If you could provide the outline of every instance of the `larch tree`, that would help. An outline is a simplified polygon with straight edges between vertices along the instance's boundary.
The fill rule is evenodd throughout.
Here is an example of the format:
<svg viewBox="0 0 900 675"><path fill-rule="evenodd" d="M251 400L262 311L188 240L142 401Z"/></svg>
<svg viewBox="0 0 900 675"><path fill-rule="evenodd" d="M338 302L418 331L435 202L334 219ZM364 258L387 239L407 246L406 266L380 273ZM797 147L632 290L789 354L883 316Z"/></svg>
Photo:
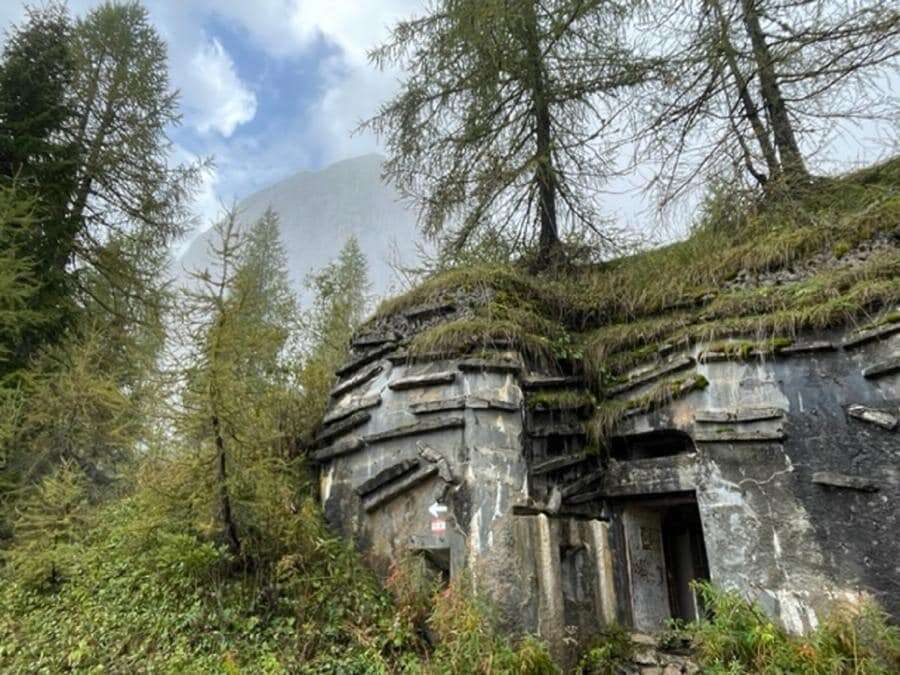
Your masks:
<svg viewBox="0 0 900 675"><path fill-rule="evenodd" d="M638 28L645 35L657 35L656 41L647 40L645 58L659 58L666 74L645 90L634 109L641 122L638 135L646 157L658 165L655 183L664 202L681 195L699 176L745 174L760 186L795 188L811 181L810 161L816 153L851 124L874 119L886 120L897 113L897 100L890 90L890 76L896 76L900 46L900 11L887 0L863 0L852 4L830 0L674 0L649 4Z"/></svg>
<svg viewBox="0 0 900 675"><path fill-rule="evenodd" d="M186 291L188 300L185 320L190 329L190 352L183 375L182 410L178 425L186 440L191 467L186 474L192 501L201 505L200 520L204 512L212 515L213 533L221 537L234 558L246 561L258 558L269 543L260 533L272 525L264 523L264 491L274 491L279 477L290 463L283 411L293 407L297 393L293 385L297 356L292 339L300 330L298 309L287 278L285 255L279 238L277 217L270 211L243 233L239 229L234 210L217 225L218 242L213 248L214 272L204 271L197 276L203 287L197 291Z"/></svg>
<svg viewBox="0 0 900 675"><path fill-rule="evenodd" d="M462 249L478 229L495 222L521 248L538 243L538 266L548 266L560 256L560 233L566 228L587 230L608 245L615 237L600 225L597 208L598 189L612 169L605 136L614 118L613 97L644 78L649 68L632 58L622 28L631 3L606 0L440 0L422 17L398 23L387 42L369 54L377 67L400 66L406 74L399 94L363 125L386 137L389 154L385 172L403 194L421 206L423 231L430 236L443 235L451 248Z"/></svg>
<svg viewBox="0 0 900 675"><path fill-rule="evenodd" d="M313 306L305 312L304 357L299 377L304 393L301 402L300 417L313 423L300 430L302 439L306 440L324 414L329 398L329 392L334 382L334 374L347 357L352 336L364 318L369 307L371 286L368 280L367 261L355 237L350 237L344 245L337 259L325 266L307 279L307 284L314 296Z"/></svg>

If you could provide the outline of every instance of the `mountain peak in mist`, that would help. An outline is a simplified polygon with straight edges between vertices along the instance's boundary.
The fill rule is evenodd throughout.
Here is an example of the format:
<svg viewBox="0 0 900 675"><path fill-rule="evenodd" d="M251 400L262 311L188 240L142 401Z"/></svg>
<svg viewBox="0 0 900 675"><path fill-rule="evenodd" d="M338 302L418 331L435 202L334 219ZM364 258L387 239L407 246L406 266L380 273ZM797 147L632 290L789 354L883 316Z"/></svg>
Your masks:
<svg viewBox="0 0 900 675"><path fill-rule="evenodd" d="M398 257L406 263L415 260L415 244L419 237L414 211L401 203L398 193L380 178L384 158L376 153L338 161L318 171L301 171L247 197L237 204L239 223L250 223L261 217L269 206L278 214L291 278L301 299L309 298L304 283L306 277L335 258L349 237L355 234L367 258L373 294L383 296L390 292L396 279L388 263ZM209 243L215 232L211 229L195 239L180 258L180 265L187 270L200 269L209 265Z"/></svg>

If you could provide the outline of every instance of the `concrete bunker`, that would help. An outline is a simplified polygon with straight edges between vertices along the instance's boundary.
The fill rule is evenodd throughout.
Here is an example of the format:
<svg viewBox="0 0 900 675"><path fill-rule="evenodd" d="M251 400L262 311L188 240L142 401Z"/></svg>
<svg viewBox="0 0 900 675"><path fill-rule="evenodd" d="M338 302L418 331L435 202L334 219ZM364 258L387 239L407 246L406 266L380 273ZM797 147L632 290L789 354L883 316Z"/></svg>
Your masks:
<svg viewBox="0 0 900 675"><path fill-rule="evenodd" d="M446 582L465 570L497 607L508 631L539 633L560 654L614 622L644 633L658 631L669 618L691 620L704 611L689 584L703 578L752 599L793 632L813 629L830 604L876 597L894 617L900 608L893 585L898 549L898 427L900 420L900 321L861 332L830 331L800 338L775 353L690 343L652 355L651 362L637 365L599 402L575 366L560 372L529 362L516 345L496 341L477 356L409 353L408 344L419 331L466 313L459 305L417 308L384 320L359 339L353 360L342 370L314 457L321 465L321 495L329 520L360 547L375 569L386 574L391 562L409 551L420 553ZM588 429L603 404L620 412L606 448L595 446Z"/></svg>

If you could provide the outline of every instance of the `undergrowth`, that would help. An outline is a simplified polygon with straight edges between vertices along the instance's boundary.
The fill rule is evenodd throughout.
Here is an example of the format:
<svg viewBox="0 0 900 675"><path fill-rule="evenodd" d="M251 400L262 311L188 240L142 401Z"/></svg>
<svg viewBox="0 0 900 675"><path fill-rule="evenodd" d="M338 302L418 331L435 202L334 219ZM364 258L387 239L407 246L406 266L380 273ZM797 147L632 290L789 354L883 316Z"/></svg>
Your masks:
<svg viewBox="0 0 900 675"><path fill-rule="evenodd" d="M713 675L739 673L833 675L843 674L878 675L900 672L900 627L890 624L884 612L873 603L865 603L858 607L837 607L817 629L804 636L791 635L773 621L756 605L748 602L735 593L723 591L704 582L695 586L707 615L701 621L678 627L678 631L689 638L703 672Z"/></svg>

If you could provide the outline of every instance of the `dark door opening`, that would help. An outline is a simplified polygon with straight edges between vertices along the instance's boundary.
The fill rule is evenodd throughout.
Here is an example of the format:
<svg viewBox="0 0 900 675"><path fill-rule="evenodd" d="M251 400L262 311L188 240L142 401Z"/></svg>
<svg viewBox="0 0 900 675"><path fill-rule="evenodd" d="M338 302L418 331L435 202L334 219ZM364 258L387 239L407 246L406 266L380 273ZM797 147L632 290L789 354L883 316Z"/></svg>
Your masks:
<svg viewBox="0 0 900 675"><path fill-rule="evenodd" d="M694 494L680 493L637 499L624 504L621 513L626 543L633 623L637 630L652 632L663 628L667 619L674 618L688 621L697 619L702 608L698 606L691 584L693 580L710 578L699 512Z"/></svg>
<svg viewBox="0 0 900 675"><path fill-rule="evenodd" d="M419 552L425 563L427 573L433 578L438 579L441 588L448 588L451 578L451 572L450 553L449 549L423 549Z"/></svg>
<svg viewBox="0 0 900 675"><path fill-rule="evenodd" d="M697 598L691 587L691 582L698 579L709 580L709 574L700 518L696 502L668 507L663 515L662 522L663 544L671 617L688 621L698 619L701 608L697 606Z"/></svg>

